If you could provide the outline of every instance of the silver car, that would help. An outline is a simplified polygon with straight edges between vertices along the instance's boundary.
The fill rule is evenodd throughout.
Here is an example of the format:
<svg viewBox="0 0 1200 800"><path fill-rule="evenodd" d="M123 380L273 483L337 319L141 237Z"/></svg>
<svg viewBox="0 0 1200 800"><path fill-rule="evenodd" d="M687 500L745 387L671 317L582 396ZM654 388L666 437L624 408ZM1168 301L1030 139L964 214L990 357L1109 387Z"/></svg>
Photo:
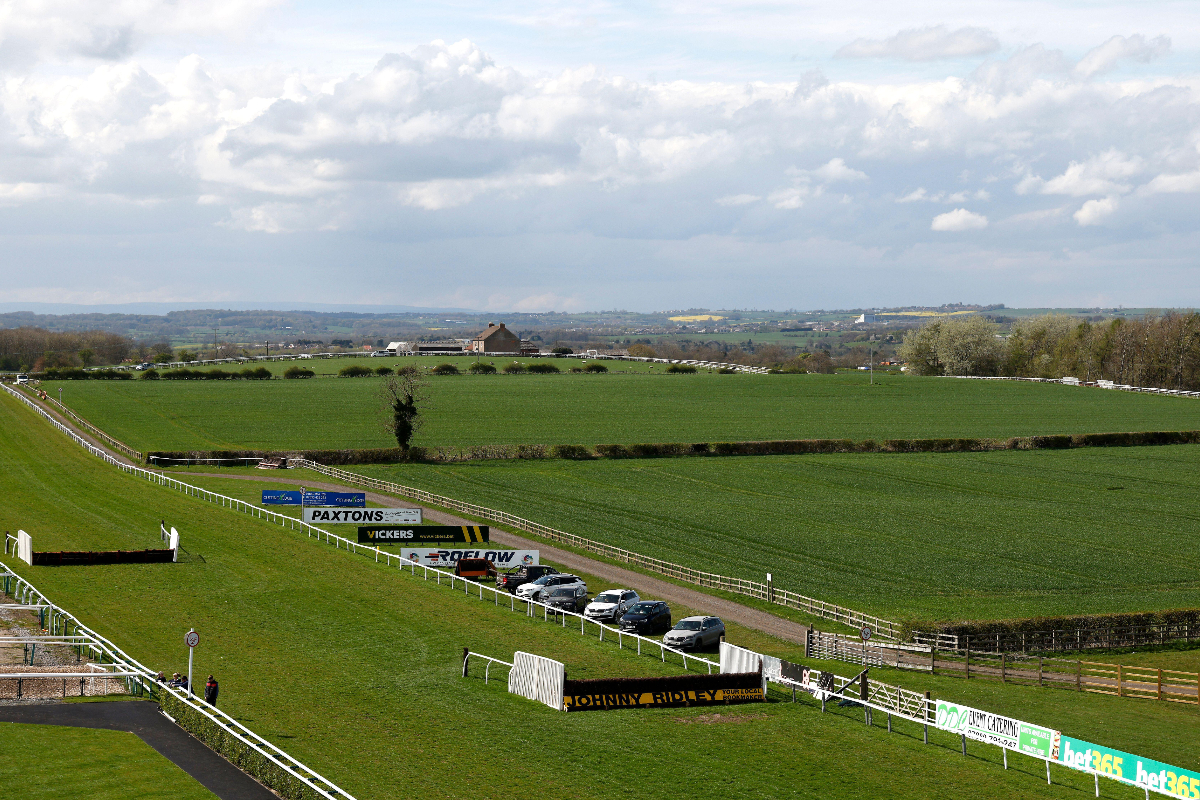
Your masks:
<svg viewBox="0 0 1200 800"><path fill-rule="evenodd" d="M600 592L584 610L584 615L589 619L600 621L605 621L615 624L635 604L641 599L634 590L616 589Z"/></svg>
<svg viewBox="0 0 1200 800"><path fill-rule="evenodd" d="M665 635L663 640L664 644L679 650L694 650L710 646L720 641L726 632L723 622L717 617L707 616L693 616L682 619Z"/></svg>
<svg viewBox="0 0 1200 800"><path fill-rule="evenodd" d="M521 585L515 593L518 597L531 599L535 601L541 601L549 589L560 587L582 587L586 593L586 583L575 575L555 573L545 575L535 581Z"/></svg>

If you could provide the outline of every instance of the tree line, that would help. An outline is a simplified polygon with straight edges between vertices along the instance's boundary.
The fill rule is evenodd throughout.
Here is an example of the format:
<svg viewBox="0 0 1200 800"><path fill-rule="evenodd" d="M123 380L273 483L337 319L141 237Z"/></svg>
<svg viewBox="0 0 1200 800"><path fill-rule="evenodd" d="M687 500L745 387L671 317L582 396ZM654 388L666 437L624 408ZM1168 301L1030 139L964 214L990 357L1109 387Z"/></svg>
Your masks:
<svg viewBox="0 0 1200 800"><path fill-rule="evenodd" d="M1171 389L1200 390L1200 313L1168 312L1134 319L1119 319L1096 323L1063 314L1052 314L1016 320L1005 337L996 324L977 316L929 321L906 335L898 353L913 374L1059 378L1069 376L1085 381L1110 380L1120 384Z"/></svg>
<svg viewBox="0 0 1200 800"><path fill-rule="evenodd" d="M101 330L56 332L34 327L23 327L10 329L0 329L0 371L41 371L45 369L87 367L97 364L118 364L131 356L137 348L135 342L128 337Z"/></svg>

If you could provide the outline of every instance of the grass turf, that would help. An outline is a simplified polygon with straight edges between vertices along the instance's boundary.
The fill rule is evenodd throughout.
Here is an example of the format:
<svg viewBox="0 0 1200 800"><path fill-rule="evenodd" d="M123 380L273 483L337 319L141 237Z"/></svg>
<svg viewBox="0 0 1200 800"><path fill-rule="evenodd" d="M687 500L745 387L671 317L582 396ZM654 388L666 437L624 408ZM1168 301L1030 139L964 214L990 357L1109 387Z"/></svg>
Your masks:
<svg viewBox="0 0 1200 800"><path fill-rule="evenodd" d="M865 439L1014 436L1200 428L1200 400L1054 385L890 376L870 385L862 374L814 375L560 375L431 376L424 426L414 443L429 445L691 442L823 438ZM326 379L291 381L90 381L46 382L42 386L55 397L62 386L64 402L101 429L140 450L358 448L395 446L384 429L378 378Z"/></svg>
<svg viewBox="0 0 1200 800"><path fill-rule="evenodd" d="M876 454L608 461L516 461L434 465L360 466L356 471L510 512L566 531L703 570L760 580L772 571L777 586L886 617L916 619L993 619L1083 613L1138 611L1200 606L1200 518L1195 501L1200 485L1200 447L1186 446L947 454Z"/></svg>
<svg viewBox="0 0 1200 800"><path fill-rule="evenodd" d="M86 797L93 800L212 800L216 796L132 733L121 731L0 722L0 783L7 797L28 800L57 800L70 797Z"/></svg>
<svg viewBox="0 0 1200 800"><path fill-rule="evenodd" d="M500 685L458 677L461 646L504 657L521 648L565 661L573 677L673 673L676 669L422 581L273 526L125 476L90 457L10 398L0 396L0 487L7 499L0 522L32 532L37 549L145 545L154 541L159 517L179 526L202 559L174 565L123 565L65 568L15 566L49 596L152 667L174 672L185 662L181 633L193 625L203 634L195 672L217 674L222 683L222 707L362 799L403 795L450 797L508 796L530 787L567 797L659 797L680 787L681 774L701 759L699 773L684 775L688 791L735 797L929 797L976 797L980 786L1033 798L1076 796L1071 788L1044 785L1035 775L997 769L993 754L964 760L952 748L922 746L917 734L888 737L845 718L780 703L717 710L694 709L564 715L507 694ZM763 758L771 752L794 754L801 739L803 757ZM1145 755L1171 759L1175 750L1165 746ZM68 768L71 757L42 755ZM1086 786L1087 777L1069 776L1070 785ZM854 753L855 770L846 770L846 753Z"/></svg>

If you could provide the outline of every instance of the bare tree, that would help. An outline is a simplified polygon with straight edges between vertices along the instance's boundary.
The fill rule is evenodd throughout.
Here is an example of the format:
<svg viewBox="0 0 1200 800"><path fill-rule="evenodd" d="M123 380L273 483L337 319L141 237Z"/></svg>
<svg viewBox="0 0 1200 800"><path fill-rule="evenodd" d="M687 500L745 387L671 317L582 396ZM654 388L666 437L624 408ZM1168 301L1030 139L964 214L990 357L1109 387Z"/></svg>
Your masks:
<svg viewBox="0 0 1200 800"><path fill-rule="evenodd" d="M406 366L398 369L395 375L386 378L380 390L380 395L391 418L384 422L384 427L395 436L399 448L404 458L409 457L412 438L420 427L424 419L420 416L418 406L428 399L426 391L428 384L420 368L415 366Z"/></svg>

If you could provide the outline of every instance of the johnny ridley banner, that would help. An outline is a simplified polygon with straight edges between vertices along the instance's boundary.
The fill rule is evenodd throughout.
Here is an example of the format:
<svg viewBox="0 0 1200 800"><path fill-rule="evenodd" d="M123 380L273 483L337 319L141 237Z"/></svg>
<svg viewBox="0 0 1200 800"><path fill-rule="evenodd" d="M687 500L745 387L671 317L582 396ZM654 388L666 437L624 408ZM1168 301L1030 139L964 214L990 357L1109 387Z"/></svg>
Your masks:
<svg viewBox="0 0 1200 800"><path fill-rule="evenodd" d="M499 569L509 569L521 566L539 565L539 550L458 550L423 548L404 548L401 554L404 558L424 566L439 568L452 568L457 561L464 558L483 558L491 561Z"/></svg>
<svg viewBox="0 0 1200 800"><path fill-rule="evenodd" d="M356 508L365 508L365 493L310 491L305 491L302 500L302 506Z"/></svg>
<svg viewBox="0 0 1200 800"><path fill-rule="evenodd" d="M301 491L273 490L263 490L261 504L264 505L293 505L298 506L302 504Z"/></svg>
<svg viewBox="0 0 1200 800"><path fill-rule="evenodd" d="M1176 798L1200 798L1200 773L1182 769L1156 761L1069 737L1063 735L1061 739L1056 758L1057 763L1082 771L1096 773Z"/></svg>
<svg viewBox="0 0 1200 800"><path fill-rule="evenodd" d="M970 707L938 700L936 704L936 715L935 724L937 728L964 735L968 738L994 745L1043 759L1052 759L1052 747L1058 732L1052 730Z"/></svg>

